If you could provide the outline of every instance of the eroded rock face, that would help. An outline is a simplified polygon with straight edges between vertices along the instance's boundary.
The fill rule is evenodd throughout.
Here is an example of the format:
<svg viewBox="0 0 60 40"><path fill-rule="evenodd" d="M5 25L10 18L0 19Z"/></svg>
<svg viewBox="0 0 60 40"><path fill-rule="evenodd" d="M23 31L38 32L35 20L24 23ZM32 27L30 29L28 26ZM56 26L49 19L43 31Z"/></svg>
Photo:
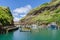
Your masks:
<svg viewBox="0 0 60 40"><path fill-rule="evenodd" d="M53 2L58 1L56 0L50 0Z"/></svg>
<svg viewBox="0 0 60 40"><path fill-rule="evenodd" d="M60 23L59 20L60 20L59 18L60 18L60 1L57 0L58 2L57 3L56 2L54 2L50 4L47 4L47 6L39 6L39 7L37 7L38 9L34 9L30 11L25 18L23 18L23 20L21 21L21 23L25 23L25 24L37 24L37 22L39 23L39 26L41 22L43 24L43 21L45 24L48 24L52 22L55 22L56 21L59 24ZM49 18L51 18L49 19ZM24 21L22 22L22 21ZM56 3L56 4L55 3ZM51 5L52 4L52 5ZM45 21L45 22L44 21Z"/></svg>
<svg viewBox="0 0 60 40"><path fill-rule="evenodd" d="M6 26L13 25L13 17L10 11L9 7L0 7L0 24L1 22L2 26Z"/></svg>
<svg viewBox="0 0 60 40"><path fill-rule="evenodd" d="M30 15L37 15L37 13L41 13L46 10L55 11L53 10L58 9L56 8L60 6L60 3L58 3L58 4L50 6L43 7L38 10L34 11L35 12Z"/></svg>

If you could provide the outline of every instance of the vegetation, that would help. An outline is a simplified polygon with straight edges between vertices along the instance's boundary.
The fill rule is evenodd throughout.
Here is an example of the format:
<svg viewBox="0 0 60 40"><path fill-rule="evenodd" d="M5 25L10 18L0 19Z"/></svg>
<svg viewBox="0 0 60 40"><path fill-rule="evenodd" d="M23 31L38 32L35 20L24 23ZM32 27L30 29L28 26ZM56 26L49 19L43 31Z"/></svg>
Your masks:
<svg viewBox="0 0 60 40"><path fill-rule="evenodd" d="M25 18L23 18L23 20L24 22L33 24L34 23L36 24L36 23L39 23L39 26L42 23L48 24L52 22L54 22L57 23L58 25L60 25L60 0L55 0L56 1L52 0L52 2L49 3L46 3L39 6L40 7L35 8L29 12ZM30 16L32 16L30 17ZM29 17L27 18L27 17ZM33 17L34 16L34 17ZM27 20L28 19L28 20ZM27 21L27 22L26 21Z"/></svg>
<svg viewBox="0 0 60 40"><path fill-rule="evenodd" d="M11 22L13 22L13 18L11 13L9 7L2 7L1 5L0 10L0 24L3 26L10 25L14 24Z"/></svg>

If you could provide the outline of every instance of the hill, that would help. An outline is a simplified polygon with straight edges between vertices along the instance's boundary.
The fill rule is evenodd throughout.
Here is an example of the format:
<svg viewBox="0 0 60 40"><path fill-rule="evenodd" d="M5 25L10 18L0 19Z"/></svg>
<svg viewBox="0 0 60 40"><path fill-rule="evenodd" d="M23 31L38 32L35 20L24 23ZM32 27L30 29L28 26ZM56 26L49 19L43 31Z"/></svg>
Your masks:
<svg viewBox="0 0 60 40"><path fill-rule="evenodd" d="M60 0L52 0L51 2L47 3L45 3L31 10L25 17L20 20L20 24L23 24L27 25L28 23L28 25L35 24L39 25L43 24L47 25L53 22L57 24L58 25L60 25Z"/></svg>
<svg viewBox="0 0 60 40"><path fill-rule="evenodd" d="M4 26L13 25L13 17L9 8L10 7L6 7L0 6L0 25Z"/></svg>

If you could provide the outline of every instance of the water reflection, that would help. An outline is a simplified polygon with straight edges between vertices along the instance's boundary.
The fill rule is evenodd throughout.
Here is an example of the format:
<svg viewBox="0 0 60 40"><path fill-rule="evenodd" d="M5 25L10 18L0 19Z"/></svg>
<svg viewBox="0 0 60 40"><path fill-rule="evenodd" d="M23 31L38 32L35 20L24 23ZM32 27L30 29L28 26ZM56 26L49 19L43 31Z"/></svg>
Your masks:
<svg viewBox="0 0 60 40"><path fill-rule="evenodd" d="M57 32L57 30L52 30L52 39L55 40Z"/></svg>
<svg viewBox="0 0 60 40"><path fill-rule="evenodd" d="M28 39L29 40L30 38L30 32L21 32L18 30L14 32L14 34L13 39L16 40L27 40Z"/></svg>
<svg viewBox="0 0 60 40"><path fill-rule="evenodd" d="M0 40L13 40L13 33L8 33L6 34L0 34Z"/></svg>
<svg viewBox="0 0 60 40"><path fill-rule="evenodd" d="M4 35L0 34L0 40L60 40L60 30L42 30L39 32L20 32L20 30L16 30L18 31L11 32L7 34L2 34Z"/></svg>

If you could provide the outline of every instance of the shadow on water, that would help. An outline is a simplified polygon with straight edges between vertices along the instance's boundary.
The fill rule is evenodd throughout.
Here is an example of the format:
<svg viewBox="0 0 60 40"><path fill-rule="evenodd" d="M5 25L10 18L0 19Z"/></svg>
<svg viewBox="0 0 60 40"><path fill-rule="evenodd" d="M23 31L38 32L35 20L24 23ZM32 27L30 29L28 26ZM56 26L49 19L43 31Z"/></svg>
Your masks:
<svg viewBox="0 0 60 40"><path fill-rule="evenodd" d="M0 34L0 40L13 40L13 33L11 31L10 33L4 34Z"/></svg>

